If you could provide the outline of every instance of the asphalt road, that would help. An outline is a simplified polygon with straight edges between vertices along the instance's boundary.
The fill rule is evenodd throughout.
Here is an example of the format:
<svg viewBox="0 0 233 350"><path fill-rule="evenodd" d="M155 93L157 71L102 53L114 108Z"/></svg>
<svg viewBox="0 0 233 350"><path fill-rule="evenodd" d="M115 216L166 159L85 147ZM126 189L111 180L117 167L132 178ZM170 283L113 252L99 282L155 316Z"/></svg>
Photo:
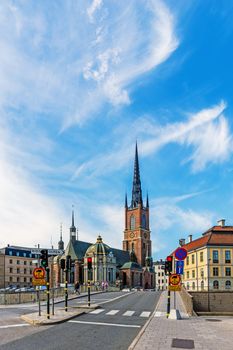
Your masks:
<svg viewBox="0 0 233 350"><path fill-rule="evenodd" d="M160 294L157 292L143 292L127 293L120 292L116 293L104 293L93 296L91 301L101 305L101 308L94 311L88 314L83 315L64 323L53 326L39 327L27 326L17 327L13 330L5 329L5 331L19 332L16 341L14 337L4 341L0 341L0 350L6 350L15 349L19 350L32 349L42 350L63 349L92 349L99 350L97 349L125 350L134 339L153 311L158 301ZM78 299L72 301L73 305L81 302L85 302L86 298ZM1 332L0 328L0 339L2 339Z"/></svg>

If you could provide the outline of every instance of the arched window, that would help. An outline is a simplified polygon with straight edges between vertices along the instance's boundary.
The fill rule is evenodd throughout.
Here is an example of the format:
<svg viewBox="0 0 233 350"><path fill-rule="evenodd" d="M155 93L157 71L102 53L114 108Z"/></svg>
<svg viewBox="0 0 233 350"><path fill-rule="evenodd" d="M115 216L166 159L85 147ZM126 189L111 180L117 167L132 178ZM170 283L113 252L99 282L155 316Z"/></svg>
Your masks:
<svg viewBox="0 0 233 350"><path fill-rule="evenodd" d="M142 214L142 228L146 228L146 215L144 214Z"/></svg>
<svg viewBox="0 0 233 350"><path fill-rule="evenodd" d="M216 279L213 283L213 288L215 289L219 289L219 283Z"/></svg>
<svg viewBox="0 0 233 350"><path fill-rule="evenodd" d="M135 229L135 221L136 223L135 216L133 215L131 215L130 220L130 228L131 230Z"/></svg>
<svg viewBox="0 0 233 350"><path fill-rule="evenodd" d="M201 290L204 290L204 281L202 279L201 284Z"/></svg>
<svg viewBox="0 0 233 350"><path fill-rule="evenodd" d="M225 284L225 288L227 289L231 289L231 281L229 280L227 280Z"/></svg>

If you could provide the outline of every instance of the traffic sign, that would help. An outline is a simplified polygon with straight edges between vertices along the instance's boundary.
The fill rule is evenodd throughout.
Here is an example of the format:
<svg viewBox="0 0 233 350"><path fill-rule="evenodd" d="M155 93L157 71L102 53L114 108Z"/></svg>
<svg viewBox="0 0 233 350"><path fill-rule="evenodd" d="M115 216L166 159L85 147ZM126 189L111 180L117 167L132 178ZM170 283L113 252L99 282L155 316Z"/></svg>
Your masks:
<svg viewBox="0 0 233 350"><path fill-rule="evenodd" d="M187 250L185 248L181 247L179 248L177 248L175 252L175 258L178 260L184 260L187 256Z"/></svg>
<svg viewBox="0 0 233 350"><path fill-rule="evenodd" d="M56 256L58 255L62 255L64 254L64 250L58 249L47 249L48 251L48 255L52 255ZM31 254L41 254L41 250L45 250L44 249L36 248L32 249L31 250Z"/></svg>
<svg viewBox="0 0 233 350"><path fill-rule="evenodd" d="M172 285L179 285L181 280L181 279L180 275L176 274L171 274L169 278L169 284Z"/></svg>
<svg viewBox="0 0 233 350"><path fill-rule="evenodd" d="M183 274L184 265L184 261L183 260L179 260L177 261L176 262L176 274Z"/></svg>
<svg viewBox="0 0 233 350"><path fill-rule="evenodd" d="M39 268L35 268L33 271L33 275L35 279L44 279L45 275L45 270L41 267Z"/></svg>
<svg viewBox="0 0 233 350"><path fill-rule="evenodd" d="M172 291L181 291L181 285L171 285L170 287L169 285L169 290Z"/></svg>
<svg viewBox="0 0 233 350"><path fill-rule="evenodd" d="M32 284L35 286L45 286L46 284L46 280L42 278L43 279L34 279L32 280Z"/></svg>

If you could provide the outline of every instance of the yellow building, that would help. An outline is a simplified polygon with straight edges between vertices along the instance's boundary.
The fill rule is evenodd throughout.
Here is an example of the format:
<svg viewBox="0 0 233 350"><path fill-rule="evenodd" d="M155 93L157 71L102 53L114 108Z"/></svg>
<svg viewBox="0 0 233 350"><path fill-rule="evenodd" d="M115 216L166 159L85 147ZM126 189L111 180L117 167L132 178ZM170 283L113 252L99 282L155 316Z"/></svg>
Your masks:
<svg viewBox="0 0 233 350"><path fill-rule="evenodd" d="M189 237L189 242L185 243L182 239L180 242L182 246L187 250L188 254L184 262L184 274L182 280L183 284L187 290L195 291L210 290L233 290L233 226L225 226L225 220L219 220L217 226L214 226L202 234L200 238L193 240L191 234Z"/></svg>

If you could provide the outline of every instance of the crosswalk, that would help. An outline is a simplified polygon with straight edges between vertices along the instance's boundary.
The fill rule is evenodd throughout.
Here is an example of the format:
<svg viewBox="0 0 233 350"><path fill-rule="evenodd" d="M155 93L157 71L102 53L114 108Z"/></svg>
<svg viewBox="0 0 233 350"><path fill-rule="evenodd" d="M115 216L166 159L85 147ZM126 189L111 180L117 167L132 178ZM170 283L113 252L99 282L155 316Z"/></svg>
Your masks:
<svg viewBox="0 0 233 350"><path fill-rule="evenodd" d="M89 315L95 315L104 314L107 316L111 316L120 315L125 317L129 317L136 316L144 318L150 318L148 317L152 314L151 313L150 311L143 311L139 312L132 310L125 310L127 311L118 310L112 309L114 310L107 310L103 309L99 308L101 309L96 309L90 312Z"/></svg>

